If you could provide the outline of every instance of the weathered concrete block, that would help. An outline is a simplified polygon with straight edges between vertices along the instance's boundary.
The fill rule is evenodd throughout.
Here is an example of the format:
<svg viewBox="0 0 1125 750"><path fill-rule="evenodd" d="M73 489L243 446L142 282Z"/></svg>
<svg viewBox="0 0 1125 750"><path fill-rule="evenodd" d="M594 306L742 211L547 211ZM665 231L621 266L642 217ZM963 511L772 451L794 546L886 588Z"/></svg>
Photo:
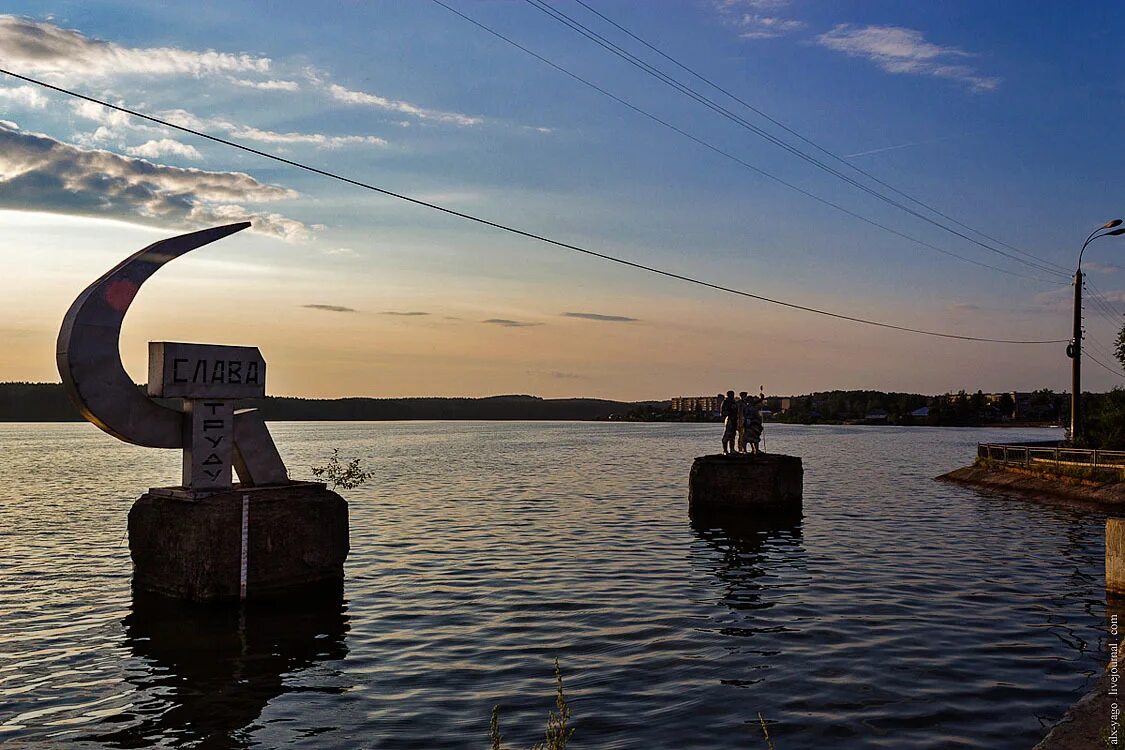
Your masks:
<svg viewBox="0 0 1125 750"><path fill-rule="evenodd" d="M692 466L689 479L689 513L692 518L721 515L733 518L740 518L800 516L802 508L803 482L803 466L799 457L778 454L738 455L725 456L720 454L697 457Z"/></svg>
<svg viewBox="0 0 1125 750"><path fill-rule="evenodd" d="M1117 518L1107 518L1105 529L1105 568L1106 588L1107 592L1118 595L1125 595L1125 519Z"/></svg>
<svg viewBox="0 0 1125 750"><path fill-rule="evenodd" d="M343 565L349 550L347 501L321 483L301 482L282 486L239 489L198 497L174 488L156 488L141 496L130 510L128 524L130 549L134 565L134 589L197 601L240 598L242 559L243 498L247 497L246 598L263 598L343 579Z"/></svg>

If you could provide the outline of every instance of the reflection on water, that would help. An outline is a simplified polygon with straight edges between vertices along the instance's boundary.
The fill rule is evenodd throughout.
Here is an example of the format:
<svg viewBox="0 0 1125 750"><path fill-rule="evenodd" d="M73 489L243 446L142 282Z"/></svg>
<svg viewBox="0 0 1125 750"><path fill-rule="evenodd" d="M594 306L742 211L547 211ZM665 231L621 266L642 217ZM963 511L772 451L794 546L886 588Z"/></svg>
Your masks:
<svg viewBox="0 0 1125 750"><path fill-rule="evenodd" d="M772 606L772 602L762 600L762 591L770 586L768 565L770 556L762 552L767 543L799 553L802 539L800 519L778 517L773 519L765 518L742 522L726 520L717 526L714 519L692 521L692 527L696 537L715 550L716 556L709 567L721 592L721 600L734 611L762 609Z"/></svg>
<svg viewBox="0 0 1125 750"><path fill-rule="evenodd" d="M112 747L323 748L382 750L458 750L485 745L490 708L501 704L505 736L513 748L533 745L553 704L553 660L559 658L574 718L576 750L764 748L757 718L760 711L779 750L902 750L1027 748L1090 686L1107 649L1103 515L932 481L974 455L975 443L1054 437L1029 430L769 426L768 448L804 458L804 519L747 526L687 519L687 478L693 458L718 447L713 424L439 423L278 423L270 427L295 476L304 476L335 449L368 460L377 480L350 492L351 542L343 597L309 614L252 607L244 615L132 601L125 516L142 491L177 478L179 455L117 443L90 425L0 425L0 745Z"/></svg>
<svg viewBox="0 0 1125 750"><path fill-rule="evenodd" d="M249 729L272 699L293 692L341 693L347 688L338 672L314 686L294 684L290 677L320 662L342 660L347 654L345 637L349 627L341 587L310 600L271 603L249 602L244 607L193 605L135 592L132 611L123 621L125 644L141 663L125 677L147 700L103 721L104 725L124 725L106 732L95 732L85 739L118 748L135 748L156 744L216 748L241 748L250 746Z"/></svg>
<svg viewBox="0 0 1125 750"><path fill-rule="evenodd" d="M781 558L791 561L800 559L802 538L800 513L779 516L759 517L751 521L722 520L721 525L714 518L693 520L692 526L695 536L715 552L707 566L707 572L714 577L721 603L730 610L729 615L720 617L717 631L723 636L749 639L762 634L776 634L785 630L765 612L775 606L779 585L778 570L770 566ZM751 656L752 662L749 670L743 662L734 674L721 677L720 684L744 688L760 683L770 666L768 660L773 650L762 650L757 643L747 641L728 646L732 651ZM766 658L753 662L754 655ZM794 567L788 573L795 574L799 568Z"/></svg>

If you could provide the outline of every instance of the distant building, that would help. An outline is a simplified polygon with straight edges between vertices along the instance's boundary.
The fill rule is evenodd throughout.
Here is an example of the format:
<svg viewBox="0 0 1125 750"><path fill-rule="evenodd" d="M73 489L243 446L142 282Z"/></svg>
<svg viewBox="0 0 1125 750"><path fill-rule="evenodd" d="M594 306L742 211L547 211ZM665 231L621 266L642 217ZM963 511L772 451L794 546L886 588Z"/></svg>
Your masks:
<svg viewBox="0 0 1125 750"><path fill-rule="evenodd" d="M1054 398L1041 393L1037 394L1029 392L1014 392L984 394L986 404L997 409L1002 418L1020 420L1039 420L1052 419L1057 416L1057 404ZM1012 400L1013 410L1009 413L999 408L1000 400L1006 395Z"/></svg>
<svg viewBox="0 0 1125 750"><path fill-rule="evenodd" d="M887 423L889 416L888 412L884 409L876 408L867 412L864 419L865 422L871 424L883 424Z"/></svg>
<svg viewBox="0 0 1125 750"><path fill-rule="evenodd" d="M717 396L701 396L691 397L682 396L671 398L671 410L680 413L697 413L710 414L719 412L721 404L721 399Z"/></svg>
<svg viewBox="0 0 1125 750"><path fill-rule="evenodd" d="M929 406L924 406L911 412L910 415L915 418L925 418L929 416Z"/></svg>

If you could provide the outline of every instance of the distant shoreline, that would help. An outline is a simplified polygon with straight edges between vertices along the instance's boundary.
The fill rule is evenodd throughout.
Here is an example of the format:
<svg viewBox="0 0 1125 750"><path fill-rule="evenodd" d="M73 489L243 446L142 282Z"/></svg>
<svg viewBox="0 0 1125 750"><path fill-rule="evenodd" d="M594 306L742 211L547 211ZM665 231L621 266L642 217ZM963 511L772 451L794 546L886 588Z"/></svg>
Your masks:
<svg viewBox="0 0 1125 750"><path fill-rule="evenodd" d="M238 401L238 408L259 408L267 421L279 422L416 421L592 421L699 423L717 423L719 418L707 412L672 412L672 400L632 402L593 398L545 398L524 394L481 397L416 397L394 398L350 397L327 399L275 396ZM84 422L61 383L0 382L0 422L53 423ZM964 415L945 415L934 418L915 418L906 412L887 414L883 419L843 418L837 413L831 418L779 414L766 421L771 424L861 425L996 427L1059 427L1055 420L991 421L966 419ZM868 396L877 392L835 392L850 397ZM927 398L915 393L909 397L916 400ZM178 402L168 400L166 405L177 408ZM889 397L903 394L880 394Z"/></svg>

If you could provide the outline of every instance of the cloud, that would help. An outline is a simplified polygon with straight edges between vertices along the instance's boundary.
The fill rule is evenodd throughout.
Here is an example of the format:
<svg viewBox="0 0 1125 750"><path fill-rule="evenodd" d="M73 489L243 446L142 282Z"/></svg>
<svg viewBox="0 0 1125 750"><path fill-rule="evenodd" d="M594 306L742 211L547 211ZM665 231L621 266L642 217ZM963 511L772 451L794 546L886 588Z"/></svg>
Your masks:
<svg viewBox="0 0 1125 750"><path fill-rule="evenodd" d="M1001 78L981 76L973 67L957 62L974 55L954 47L943 47L925 40L921 32L903 27L887 26L873 26L857 27L850 24L840 24L815 39L823 47L851 56L868 59L888 73L924 75L955 80L968 86L971 91L980 92L994 90L1001 82Z"/></svg>
<svg viewBox="0 0 1125 750"><path fill-rule="evenodd" d="M593 313L577 312L566 312L561 315L565 317L607 322L637 322L638 319L631 317Z"/></svg>
<svg viewBox="0 0 1125 750"><path fill-rule="evenodd" d="M147 76L180 75L202 76L221 73L267 73L272 65L269 58L240 54L221 53L212 50L196 51L170 47L135 48L88 37L76 30L62 28L50 22L11 15L0 15L0 49L4 49L4 60L7 65L24 73L35 75L44 75L57 79L73 77L89 78L138 74Z"/></svg>
<svg viewBox="0 0 1125 750"><path fill-rule="evenodd" d="M1114 304L1120 304L1125 303L1125 291L1116 290L1101 293L1099 296L1104 301Z"/></svg>
<svg viewBox="0 0 1125 750"><path fill-rule="evenodd" d="M125 149L129 155L148 158L157 158L164 155L179 156L192 159L202 159L202 155L195 147L166 138L158 140L150 140L140 146Z"/></svg>
<svg viewBox="0 0 1125 750"><path fill-rule="evenodd" d="M298 193L282 187L263 183L244 173L207 171L161 165L100 150L85 149L42 135L0 126L0 207L77 215L112 217L150 225L195 227L251 219L255 231L291 241L308 238L310 227L276 213L251 212L239 204L277 201L294 198Z"/></svg>
<svg viewBox="0 0 1125 750"><path fill-rule="evenodd" d="M510 327L514 328L519 327L529 327L542 325L543 323L518 321L509 319L498 319L494 318L482 321L483 323L496 325L504 327Z"/></svg>
<svg viewBox="0 0 1125 750"><path fill-rule="evenodd" d="M768 15L752 11L775 11L788 5L788 0L717 0L713 5L724 22L738 29L739 37L745 39L764 39L778 37L805 28L806 24L799 20L772 15Z"/></svg>
<svg viewBox="0 0 1125 750"><path fill-rule="evenodd" d="M1121 267L1111 264L1102 263L1091 261L1085 261L1083 265L1084 270L1104 274L1110 274L1115 273L1121 270Z"/></svg>
<svg viewBox="0 0 1125 750"><path fill-rule="evenodd" d="M326 248L322 250L323 254L334 256L355 256L358 254L354 249L342 247L337 248Z"/></svg>
<svg viewBox="0 0 1125 750"><path fill-rule="evenodd" d="M47 103L47 98L36 88L30 85L13 87L0 88L0 100L19 105L33 109L44 109Z"/></svg>
<svg viewBox="0 0 1125 750"><path fill-rule="evenodd" d="M280 91L295 92L300 89L300 85L297 81L285 80L272 80L256 81L244 79L230 78L230 82L239 86L261 90L272 91Z"/></svg>
<svg viewBox="0 0 1125 750"><path fill-rule="evenodd" d="M388 146L387 140L371 135L335 135L295 132L281 133L237 124L222 118L201 118L183 109L158 111L155 116L177 125L199 131L222 132L236 139L278 144L305 144L328 149L352 145ZM80 101L73 104L73 111L75 115L100 125L92 134L81 136L79 140L88 145L101 142L126 139L131 132L155 133L168 133L168 129L88 101Z"/></svg>
<svg viewBox="0 0 1125 750"><path fill-rule="evenodd" d="M337 84L330 84L327 89L328 93L338 101L348 104L370 106L385 110L409 115L422 120L428 120L465 126L477 125L482 122L482 118L458 113L426 109L405 101L389 99L378 95L360 91L351 90Z"/></svg>
<svg viewBox="0 0 1125 750"><path fill-rule="evenodd" d="M735 10L742 7L751 8L757 10L775 10L786 7L790 4L790 0L716 0L715 7L721 10Z"/></svg>
<svg viewBox="0 0 1125 750"><path fill-rule="evenodd" d="M325 304L304 304L303 308L334 312L343 313L353 313L358 312L356 309L344 306Z"/></svg>
<svg viewBox="0 0 1125 750"><path fill-rule="evenodd" d="M555 379L585 379L587 376L577 373L554 370L528 370L526 374L534 376L543 376Z"/></svg>
<svg viewBox="0 0 1125 750"><path fill-rule="evenodd" d="M1038 293L1033 296L1031 302L1031 308L1033 312L1058 312L1071 311L1073 307L1073 290L1071 286L1067 285L1048 291Z"/></svg>
<svg viewBox="0 0 1125 750"><path fill-rule="evenodd" d="M974 303L951 303L946 307L950 312L956 314L956 313L973 312L981 311L984 308Z"/></svg>
<svg viewBox="0 0 1125 750"><path fill-rule="evenodd" d="M805 22L773 16L765 16L757 14L743 14L734 23L740 30L739 37L745 39L764 39L776 37L805 28Z"/></svg>
<svg viewBox="0 0 1125 750"><path fill-rule="evenodd" d="M228 123L223 123L226 129L234 138L259 142L289 144L297 143L314 145L321 148L338 148L342 146L360 144L382 146L387 146L387 141L381 137L358 135L333 136L317 133L305 133L295 132L283 133L268 131L246 126L235 126Z"/></svg>
<svg viewBox="0 0 1125 750"><path fill-rule="evenodd" d="M430 313L422 311L382 311L382 315L407 317L426 316L430 315Z"/></svg>

